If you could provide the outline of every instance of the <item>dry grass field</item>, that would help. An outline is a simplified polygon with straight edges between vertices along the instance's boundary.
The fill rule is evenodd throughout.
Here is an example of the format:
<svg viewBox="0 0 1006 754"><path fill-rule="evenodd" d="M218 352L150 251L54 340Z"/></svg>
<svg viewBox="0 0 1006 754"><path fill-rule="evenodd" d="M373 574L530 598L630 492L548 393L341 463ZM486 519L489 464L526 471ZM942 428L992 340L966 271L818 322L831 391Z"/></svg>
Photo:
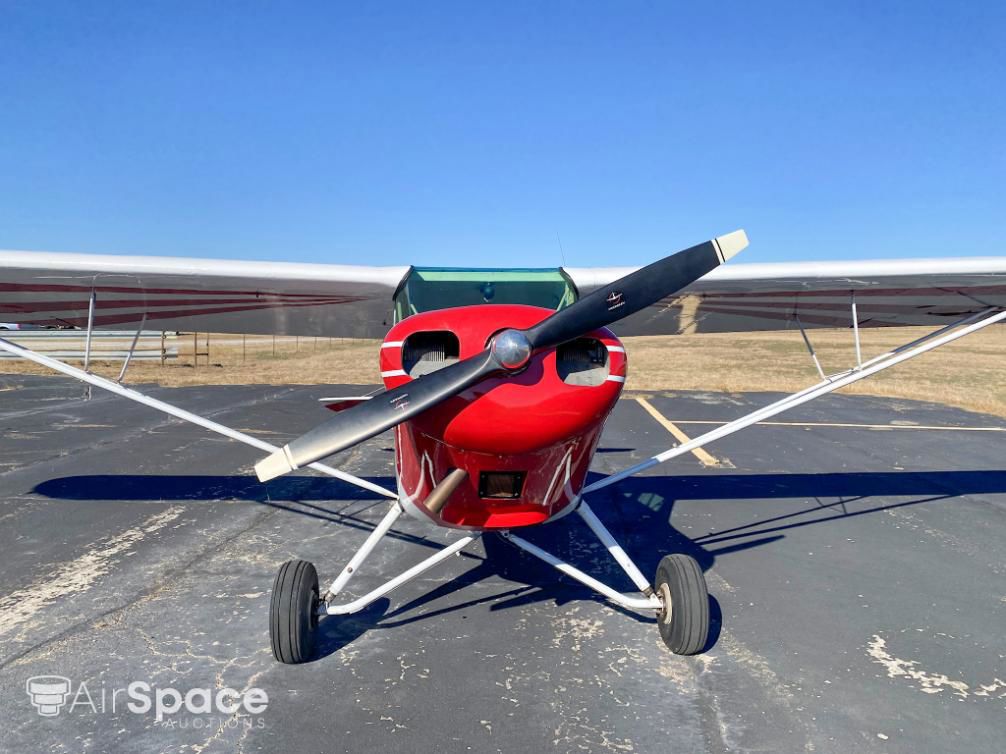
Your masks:
<svg viewBox="0 0 1006 754"><path fill-rule="evenodd" d="M631 370L627 386L637 390L703 389L725 392L779 391L794 392L820 380L798 332L709 335L677 338L626 338ZM1006 386L1002 370L1006 357L1006 327L993 326L842 389L845 393L925 400L1006 417ZM855 365L854 341L851 331L820 330L808 333L827 374ZM886 352L930 331L924 328L886 328L862 331L863 359Z"/></svg>
<svg viewBox="0 0 1006 754"><path fill-rule="evenodd" d="M783 332L640 338L626 338L630 368L627 389L638 391L703 390L729 392L796 391L819 379L798 332ZM379 382L378 341L267 337L211 335L208 361L203 357L193 366L191 337L178 338L179 358L165 364L138 361L129 367L127 383L157 383L170 386L201 384L314 384L325 383L374 384ZM1006 351L1006 327L992 327L845 389L845 392L932 401L1006 417L1006 385L1001 377ZM811 338L826 371L834 372L851 365L855 361L851 331L811 331ZM863 331L864 359L926 333L924 329L880 329ZM22 362L2 361L0 373L46 373L44 369ZM120 364L95 363L93 371L115 378ZM199 343L202 350L206 339L201 334Z"/></svg>

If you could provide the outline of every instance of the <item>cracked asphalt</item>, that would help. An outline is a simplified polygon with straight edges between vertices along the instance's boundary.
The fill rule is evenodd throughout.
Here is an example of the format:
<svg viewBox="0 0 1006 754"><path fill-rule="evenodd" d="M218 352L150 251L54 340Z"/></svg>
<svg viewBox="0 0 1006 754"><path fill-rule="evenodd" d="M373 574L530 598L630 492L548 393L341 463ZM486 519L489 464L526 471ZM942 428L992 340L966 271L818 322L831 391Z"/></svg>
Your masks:
<svg viewBox="0 0 1006 754"><path fill-rule="evenodd" d="M665 652L652 619L614 608L493 536L355 616L323 621L316 660L291 668L273 661L267 640L269 593L276 568L291 556L311 559L329 582L387 509L386 501L311 473L259 485L251 471L257 452L112 396L93 395L64 378L0 377L0 715L0 751L88 752L375 751L452 752L1003 751L1006 728L1006 432L965 428L1006 428L1003 420L923 403L834 395L779 417L792 425L755 427L710 446L714 465L689 455L596 494L590 504L647 574L666 552L685 551L700 559L713 597L714 632L707 653L684 659ZM149 388L154 395L279 444L327 417L316 398L354 386ZM264 689L269 703L261 713L133 713L116 692L136 681L157 689ZM619 401L593 465L598 473L620 469L676 442L632 396ZM350 584L355 597L451 540L452 534L403 518ZM646 396L651 406L691 437L778 396L677 393ZM628 583L583 525L571 517L528 533L529 538L627 590ZM343 470L393 485L393 451L387 434L335 459ZM75 694L53 718L38 715L25 688L29 677L66 676ZM890 427L823 426L834 422Z"/></svg>

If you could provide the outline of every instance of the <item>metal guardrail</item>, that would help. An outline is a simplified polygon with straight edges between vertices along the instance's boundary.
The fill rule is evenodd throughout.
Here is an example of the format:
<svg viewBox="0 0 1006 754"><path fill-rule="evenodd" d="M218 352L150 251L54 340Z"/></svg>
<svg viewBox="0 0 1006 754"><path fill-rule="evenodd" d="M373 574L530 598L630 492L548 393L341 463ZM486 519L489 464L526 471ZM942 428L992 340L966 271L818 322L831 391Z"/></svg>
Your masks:
<svg viewBox="0 0 1006 754"><path fill-rule="evenodd" d="M83 361L86 341L86 332L81 330L0 330L0 337L53 358L69 361ZM95 330L91 336L90 361L124 361L137 331L109 331ZM178 336L159 331L141 331L131 360L164 360L178 358ZM18 358L7 352L0 352L0 359Z"/></svg>

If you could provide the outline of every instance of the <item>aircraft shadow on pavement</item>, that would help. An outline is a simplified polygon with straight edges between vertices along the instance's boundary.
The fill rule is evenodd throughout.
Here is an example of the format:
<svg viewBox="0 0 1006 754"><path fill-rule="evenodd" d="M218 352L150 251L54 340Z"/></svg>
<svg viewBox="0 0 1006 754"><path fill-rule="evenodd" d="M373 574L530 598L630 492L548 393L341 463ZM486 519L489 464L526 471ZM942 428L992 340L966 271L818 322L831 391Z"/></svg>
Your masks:
<svg viewBox="0 0 1006 754"><path fill-rule="evenodd" d="M714 473L698 475L633 477L590 495L591 506L647 576L654 573L661 556L675 551L693 556L706 571L719 555L764 546L782 539L794 529L967 495L1006 493L1006 470L950 471L915 472L789 473ZM364 519L361 514L372 507L383 508L383 498L334 479L315 477L289 477L262 485L252 476L97 475L64 477L47 481L34 488L36 494L67 501L197 501L244 500L367 531L372 528L373 512ZM464 552L475 564L466 572L389 612L390 603L384 598L356 616L322 622L318 657L334 653L368 628L389 628L490 602L492 611L547 601L560 605L575 601L604 599L577 583L559 577L552 568L491 533L483 538L486 557ZM620 589L630 592L634 588L598 540L574 515L560 521L521 532L522 536ZM763 501L783 499L801 501L794 510L690 539L670 523L676 500ZM465 586L498 576L513 583L458 603ZM434 549L438 543L394 528L390 537ZM711 597L712 633L707 649L715 644L720 622L719 604ZM342 513L337 503L367 501L373 504ZM378 477L369 481L393 487L393 479ZM425 607L442 600L442 606L431 611ZM623 610L641 621L653 619ZM592 473L588 483L602 477Z"/></svg>
<svg viewBox="0 0 1006 754"><path fill-rule="evenodd" d="M56 478L39 484L32 490L36 494L67 501L111 501L152 503L175 502L249 502L368 532L374 527L362 514L375 505L383 508L388 498L334 478L298 476L288 476L263 484L251 475L84 475ZM422 537L392 530L389 537L433 548L438 546ZM389 477L367 477L367 481L390 488L394 488L395 480ZM352 514L331 503L354 503ZM360 501L371 505L359 506Z"/></svg>

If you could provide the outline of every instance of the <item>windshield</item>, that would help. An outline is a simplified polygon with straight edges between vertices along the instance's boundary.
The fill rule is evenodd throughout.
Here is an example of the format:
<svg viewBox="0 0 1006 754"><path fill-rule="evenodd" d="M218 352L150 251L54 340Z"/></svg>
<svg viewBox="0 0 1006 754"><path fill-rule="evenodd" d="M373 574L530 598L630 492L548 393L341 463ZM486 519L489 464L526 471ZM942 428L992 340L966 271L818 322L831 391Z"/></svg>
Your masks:
<svg viewBox="0 0 1006 754"><path fill-rule="evenodd" d="M560 269L474 269L413 267L395 296L395 313L397 322L413 314L444 308L481 304L526 304L552 309L564 308L576 300L576 289Z"/></svg>

